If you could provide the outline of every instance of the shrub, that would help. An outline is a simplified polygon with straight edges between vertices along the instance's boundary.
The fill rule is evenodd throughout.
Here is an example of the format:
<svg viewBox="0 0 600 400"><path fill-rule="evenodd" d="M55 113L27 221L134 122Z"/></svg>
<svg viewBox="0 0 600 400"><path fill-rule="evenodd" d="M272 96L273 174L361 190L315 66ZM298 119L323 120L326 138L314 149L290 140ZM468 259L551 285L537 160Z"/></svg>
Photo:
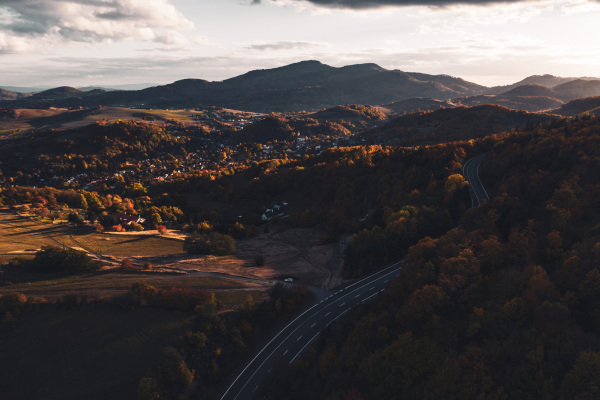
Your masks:
<svg viewBox="0 0 600 400"><path fill-rule="evenodd" d="M94 270L99 267L99 263L86 254L85 252L69 248L61 248L53 246L43 246L41 250L36 253L35 258L31 261L30 266L32 269L45 272L60 272L65 271L69 272Z"/></svg>
<svg viewBox="0 0 600 400"><path fill-rule="evenodd" d="M194 235L185 239L183 246L184 250L190 254L211 255L230 255L235 253L235 241L231 236L214 232L208 235Z"/></svg>
<svg viewBox="0 0 600 400"><path fill-rule="evenodd" d="M167 229L165 225L156 225L156 230L157 228L158 233L162 235L167 233Z"/></svg>
<svg viewBox="0 0 600 400"><path fill-rule="evenodd" d="M133 262L128 258L126 258L121 261L121 268L123 269L130 270L134 269L134 267Z"/></svg>

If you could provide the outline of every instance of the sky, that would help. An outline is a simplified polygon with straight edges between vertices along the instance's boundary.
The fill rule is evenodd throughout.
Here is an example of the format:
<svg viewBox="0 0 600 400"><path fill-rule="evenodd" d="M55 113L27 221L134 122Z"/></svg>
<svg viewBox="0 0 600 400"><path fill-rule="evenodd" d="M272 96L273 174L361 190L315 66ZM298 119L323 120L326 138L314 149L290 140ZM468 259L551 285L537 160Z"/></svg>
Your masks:
<svg viewBox="0 0 600 400"><path fill-rule="evenodd" d="M0 0L0 86L83 86L143 83L164 84L187 78L195 78L218 81L242 74L250 70L271 68L305 60L317 60L335 67L360 63L375 63L387 69L455 76L487 86L511 84L533 74L548 74L567 77L600 76L600 0L209 0Z"/></svg>

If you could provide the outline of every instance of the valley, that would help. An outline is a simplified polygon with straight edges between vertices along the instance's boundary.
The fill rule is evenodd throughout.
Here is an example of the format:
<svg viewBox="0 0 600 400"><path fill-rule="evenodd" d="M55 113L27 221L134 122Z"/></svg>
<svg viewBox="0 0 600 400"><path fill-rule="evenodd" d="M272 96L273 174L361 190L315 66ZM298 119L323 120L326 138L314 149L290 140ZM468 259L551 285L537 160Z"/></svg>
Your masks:
<svg viewBox="0 0 600 400"><path fill-rule="evenodd" d="M600 92L597 79L532 76L507 87L483 87L452 76L409 73L368 64L333 67L312 60L267 70L257 70L219 82L190 79L135 91L83 90L65 87L24 94L1 92L0 131L0 348L10 364L0 371L0 398L39 397L43 389L57 398L265 398L270 399L325 398L449 398L482 398L577 398L593 391L582 377L599 359L597 269L600 218L597 209L600 122L596 119ZM40 383L39 394L16 369L31 369ZM36 325L48 333L34 347ZM86 372L96 359L98 375ZM68 385L69 377L88 383ZM53 360L64 368L52 370ZM523 388L523 379L536 385ZM456 382L471 381L466 389Z"/></svg>

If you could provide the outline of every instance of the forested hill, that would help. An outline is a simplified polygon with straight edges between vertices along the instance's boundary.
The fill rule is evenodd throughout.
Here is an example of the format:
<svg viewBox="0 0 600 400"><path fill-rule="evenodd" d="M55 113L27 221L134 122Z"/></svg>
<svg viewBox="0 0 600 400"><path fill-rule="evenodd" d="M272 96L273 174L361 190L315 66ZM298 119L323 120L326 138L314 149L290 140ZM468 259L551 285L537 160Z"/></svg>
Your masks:
<svg viewBox="0 0 600 400"><path fill-rule="evenodd" d="M600 374L600 177L600 120L550 122L543 127L494 139L496 143L479 169L492 200L466 212L456 228L437 238L425 238L409 249L400 275L380 298L363 306L330 327L300 361L273 377L269 399L339 398L348 399L597 399Z"/></svg>
<svg viewBox="0 0 600 400"><path fill-rule="evenodd" d="M534 126L539 123L558 118L554 115L513 110L502 106L490 105L481 105L472 107L466 107L446 108L433 111L423 111L397 117L380 127L367 131L363 135L368 143L392 143L397 145L408 146L425 145L480 138L497 133Z"/></svg>

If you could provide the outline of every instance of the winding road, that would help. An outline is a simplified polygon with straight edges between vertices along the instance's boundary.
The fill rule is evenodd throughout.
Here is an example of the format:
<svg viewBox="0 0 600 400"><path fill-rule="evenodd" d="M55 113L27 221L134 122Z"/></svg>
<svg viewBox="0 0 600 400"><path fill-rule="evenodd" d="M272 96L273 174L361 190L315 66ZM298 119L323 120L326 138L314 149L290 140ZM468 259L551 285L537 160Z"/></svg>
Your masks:
<svg viewBox="0 0 600 400"><path fill-rule="evenodd" d="M275 362L286 361L293 364L307 347L317 338L322 330L360 303L368 301L384 291L390 281L398 275L402 264L402 260L389 266L346 287L333 292L329 296L305 311L274 336L242 370L220 398L220 400L250 400L265 378L271 371ZM479 206L483 199L490 200L480 180L477 171L486 153L472 158L465 162L463 169L463 174L471 185L473 207Z"/></svg>
<svg viewBox="0 0 600 400"><path fill-rule="evenodd" d="M482 200L488 200L489 202L489 197L487 193L480 180L478 172L479 171L479 167L483 159L486 157L487 153L485 153L474 157L465 162L463 166L463 176L467 179L469 183L471 188L472 206L476 207L480 205Z"/></svg>
<svg viewBox="0 0 600 400"><path fill-rule="evenodd" d="M271 370L274 361L282 359L292 364L298 358L311 342L315 340L323 328L329 325L346 313L353 307L374 297L385 289L390 280L394 279L400 271L401 265L400 261L349 286L333 292L330 296L311 307L282 329L246 366L233 382L222 396L221 400L229 399L246 400L251 399L254 393Z"/></svg>

